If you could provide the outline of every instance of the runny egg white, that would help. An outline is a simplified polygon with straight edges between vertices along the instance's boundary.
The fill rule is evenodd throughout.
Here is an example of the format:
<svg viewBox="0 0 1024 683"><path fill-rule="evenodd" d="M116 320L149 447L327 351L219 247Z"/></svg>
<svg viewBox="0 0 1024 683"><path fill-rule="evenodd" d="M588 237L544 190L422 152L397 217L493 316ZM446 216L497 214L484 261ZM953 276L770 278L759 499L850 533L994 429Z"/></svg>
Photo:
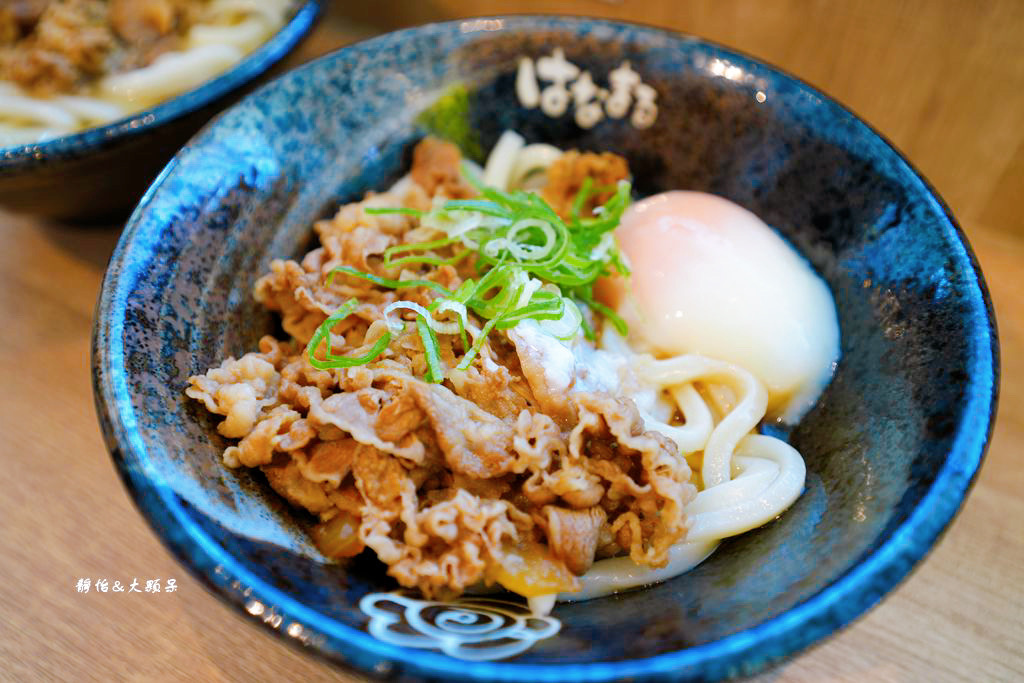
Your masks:
<svg viewBox="0 0 1024 683"><path fill-rule="evenodd" d="M754 214L724 198L696 191L672 191L652 196L629 207L615 235L632 271L630 279L607 279L600 284L599 295L629 322L631 342L662 355L693 353L724 360L746 368L766 384L769 394L768 418L793 423L813 404L829 380L839 356L839 329L835 304L827 285L795 250Z"/></svg>

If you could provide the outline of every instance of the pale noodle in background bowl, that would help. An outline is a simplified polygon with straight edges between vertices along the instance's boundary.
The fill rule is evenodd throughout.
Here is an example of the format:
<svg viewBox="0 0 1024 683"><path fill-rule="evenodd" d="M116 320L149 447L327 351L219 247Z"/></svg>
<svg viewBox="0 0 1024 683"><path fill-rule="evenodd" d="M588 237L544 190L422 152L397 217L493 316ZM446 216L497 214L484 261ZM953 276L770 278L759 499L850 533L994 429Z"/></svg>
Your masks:
<svg viewBox="0 0 1024 683"><path fill-rule="evenodd" d="M248 0L212 0L210 17L251 6L253 16L229 28L212 23L194 25L181 50L164 54L147 67L106 77L88 91L46 99L33 98L7 82L0 82L0 206L17 211L79 221L114 219L125 215L163 165L186 140L217 112L231 104L289 53L311 29L321 9L319 0L256 2ZM269 34L265 28L283 6L284 23Z"/></svg>
<svg viewBox="0 0 1024 683"><path fill-rule="evenodd" d="M956 513L981 462L991 427L998 383L997 340L986 288L962 233L931 188L887 142L845 109L803 83L738 53L673 33L614 22L546 17L513 17L431 25L391 34L345 49L288 74L227 113L186 146L147 195L123 234L104 283L95 332L94 374L98 409L115 460L138 505L173 553L222 600L305 650L366 672L452 680L610 680L625 677L704 681L758 670L825 637L871 607L921 560ZM303 531L309 521L288 508L259 476L224 470L215 419L183 394L188 377L254 347L277 323L251 299L252 285L274 257L306 253L312 222L371 189L386 188L406 171L411 146L439 121L428 114L440 100L465 117L441 134L468 134L485 151L506 128L564 149L610 150L628 158L640 197L671 189L703 190L726 197L755 213L792 243L824 279L837 300L843 360L818 404L791 430L766 429L797 447L807 463L803 493L776 522L724 542L705 562L683 575L640 590L555 607L558 629L502 605L485 612L375 597L396 587L369 553L344 564L323 562ZM643 130L617 119L581 129L569 115L555 117L522 107L514 94L518 59L549 54L556 45L600 82L626 59L657 93L658 118ZM449 639L431 646L395 620L419 623L423 632L481 632L491 624L509 639L497 644L507 659L470 658Z"/></svg>
<svg viewBox="0 0 1024 683"><path fill-rule="evenodd" d="M44 141L123 118L194 88L226 71L265 42L282 27L291 10L291 0L211 0L203 9L198 21L187 30L180 47L160 55L151 64L135 69L102 75L96 82L78 88L73 92L40 98L20 89L15 83L0 81L0 147L8 147Z"/></svg>

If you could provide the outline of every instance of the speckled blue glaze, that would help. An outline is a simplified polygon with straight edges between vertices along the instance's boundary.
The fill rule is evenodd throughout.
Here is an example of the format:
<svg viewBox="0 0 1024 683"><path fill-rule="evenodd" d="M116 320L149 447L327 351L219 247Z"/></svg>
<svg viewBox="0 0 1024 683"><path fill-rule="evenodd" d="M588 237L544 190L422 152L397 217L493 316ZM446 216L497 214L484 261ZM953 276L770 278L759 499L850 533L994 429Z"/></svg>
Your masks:
<svg viewBox="0 0 1024 683"><path fill-rule="evenodd" d="M180 147L214 115L235 102L287 55L308 34L320 12L320 0L301 0L286 24L264 44L226 72L196 88L128 118L77 133L34 144L0 148L0 206L17 211L74 221L94 221L126 216L152 180Z"/></svg>
<svg viewBox="0 0 1024 683"><path fill-rule="evenodd" d="M998 379L997 340L989 298L976 262L952 216L925 181L885 140L841 106L794 78L742 55L702 41L651 28L584 19L514 17L492 32L473 22L439 24L393 33L340 51L286 75L226 113L182 150L151 188L130 221L112 260L98 307L94 343L94 378L98 411L114 459L138 506L173 553L218 596L297 645L335 662L397 680L712 680L753 673L824 638L873 606L925 556L958 510L980 465L994 418ZM808 460L807 491L778 522L724 543L710 559L687 575L641 591L556 608L562 631L508 662L460 662L434 652L406 650L371 639L357 603L366 593L393 588L378 561L362 555L345 566L320 562L302 533L303 518L283 505L256 474L228 471L218 462L224 444L206 411L182 394L188 375L251 349L276 323L251 300L252 283L275 256L299 256L310 246L312 221L368 190L383 188L406 169L411 145L422 135L415 116L454 82L469 87L471 121L486 149L505 127L565 147L615 151L629 158L641 194L682 187L719 193L757 213L804 253L835 293L842 332L842 362L822 400L787 437ZM649 130L607 120L590 131L520 108L512 87L517 56L547 54L555 45L596 76L626 60L659 92L660 116ZM709 67L716 58L742 70L732 81Z"/></svg>

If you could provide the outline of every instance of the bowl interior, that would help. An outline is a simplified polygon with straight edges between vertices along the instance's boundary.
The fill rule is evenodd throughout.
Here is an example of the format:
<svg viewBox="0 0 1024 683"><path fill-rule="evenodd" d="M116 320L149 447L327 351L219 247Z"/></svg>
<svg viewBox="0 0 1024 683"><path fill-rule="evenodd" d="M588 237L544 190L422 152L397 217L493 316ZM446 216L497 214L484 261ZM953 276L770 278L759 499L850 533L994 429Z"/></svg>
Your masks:
<svg viewBox="0 0 1024 683"><path fill-rule="evenodd" d="M504 675L516 665L580 665L583 678L672 670L714 676L757 668L832 631L874 603L923 556L959 505L981 458L994 401L995 341L984 287L958 229L928 187L891 147L841 107L790 77L727 50L657 30L585 20L514 18L489 26L468 22L428 26L383 37L337 53L279 79L224 115L182 151L142 201L112 261L99 311L96 345L98 402L110 444L141 508L174 551L219 594L283 632L291 622L315 650L365 668L399 665L420 673L489 677ZM506 664L459 663L433 652L409 655L365 636L367 618L357 605L365 593L395 588L378 562L363 556L345 565L324 563L303 537L304 519L281 502L257 473L229 471L219 463L225 441L215 433L215 420L182 393L188 376L252 349L261 335L277 331L275 320L252 300L252 285L274 257L298 257L311 247L311 222L369 190L382 189L405 171L412 144L426 132L422 114L446 95L463 127L486 150L506 128L564 148L613 151L629 159L640 195L673 188L719 193L753 211L795 245L827 281L838 305L843 353L835 378L816 407L787 435L808 463L806 492L777 522L722 544L709 560L683 576L643 590L556 608L562 630ZM550 54L556 46L599 81L625 60L657 91L657 121L647 130L608 118L591 129L520 106L514 89L517 59Z"/></svg>

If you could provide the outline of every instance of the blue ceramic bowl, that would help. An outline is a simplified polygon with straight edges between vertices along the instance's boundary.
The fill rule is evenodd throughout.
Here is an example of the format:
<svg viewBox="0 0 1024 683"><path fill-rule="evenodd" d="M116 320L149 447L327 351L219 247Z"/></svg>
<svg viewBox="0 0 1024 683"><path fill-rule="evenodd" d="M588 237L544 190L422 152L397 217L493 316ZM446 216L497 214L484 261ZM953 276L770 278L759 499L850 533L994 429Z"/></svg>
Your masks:
<svg viewBox="0 0 1024 683"><path fill-rule="evenodd" d="M753 59L697 39L652 28L588 19L519 17L430 25L386 35L339 51L270 83L216 120L181 151L150 189L127 226L107 273L98 309L93 347L97 408L113 458L142 512L173 553L221 599L294 644L329 660L379 675L446 680L708 680L757 671L835 632L878 602L927 554L961 505L981 462L992 425L998 382L997 340L990 301L975 259L953 217L925 181L893 147L850 112L807 85ZM686 575L646 589L556 608L561 630L504 661L461 661L433 649L410 649L373 637L360 602L368 593L394 588L377 561L363 556L345 566L322 562L303 536L302 519L271 493L259 475L225 470L213 418L182 393L188 376L253 348L261 335L275 331L275 321L251 299L252 283L275 256L298 256L311 246L311 223L368 190L384 188L407 168L410 148L437 121L438 101L449 112L441 127L471 147L489 148L505 128L561 146L614 151L629 158L640 194L679 187L722 194L759 215L795 245L825 278L836 297L842 334L842 361L820 403L787 436L808 461L806 492L778 521L725 543L709 560ZM556 46L600 83L625 60L657 93L658 118L647 128L608 118L589 129L520 105L514 88L518 57L548 55ZM433 613L435 627L457 628L461 621Z"/></svg>
<svg viewBox="0 0 1024 683"><path fill-rule="evenodd" d="M65 220L91 222L124 218L167 162L213 115L233 104L290 52L311 29L320 10L320 0L304 0L298 3L289 21L263 45L226 72L198 87L123 120L39 143L0 149L0 205L11 210Z"/></svg>

